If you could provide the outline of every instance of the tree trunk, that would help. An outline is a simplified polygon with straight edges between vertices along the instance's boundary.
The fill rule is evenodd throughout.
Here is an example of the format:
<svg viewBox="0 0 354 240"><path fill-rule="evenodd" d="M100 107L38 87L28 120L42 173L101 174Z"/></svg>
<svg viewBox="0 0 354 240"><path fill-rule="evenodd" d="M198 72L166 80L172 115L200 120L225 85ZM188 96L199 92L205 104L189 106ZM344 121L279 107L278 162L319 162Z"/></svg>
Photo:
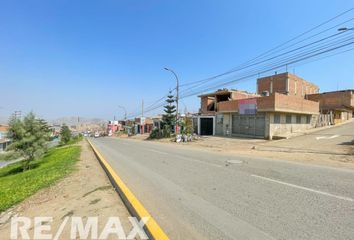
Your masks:
<svg viewBox="0 0 354 240"><path fill-rule="evenodd" d="M30 166L31 158L29 158L23 161L23 172L24 172L30 169Z"/></svg>

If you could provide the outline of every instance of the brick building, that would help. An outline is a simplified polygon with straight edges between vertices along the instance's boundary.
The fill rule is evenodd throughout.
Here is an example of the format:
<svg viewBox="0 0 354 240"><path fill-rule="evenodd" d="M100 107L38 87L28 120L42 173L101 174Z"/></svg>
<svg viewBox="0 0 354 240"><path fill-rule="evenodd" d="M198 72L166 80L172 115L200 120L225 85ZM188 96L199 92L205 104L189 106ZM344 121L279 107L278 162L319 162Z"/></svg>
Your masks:
<svg viewBox="0 0 354 240"><path fill-rule="evenodd" d="M306 99L314 101L319 102L320 114L329 114L333 115L333 120L335 124L351 119L353 115L354 105L354 90L343 90L339 91L335 91L322 93L310 94L306 95Z"/></svg>
<svg viewBox="0 0 354 240"><path fill-rule="evenodd" d="M257 93L265 95L267 94L271 95L275 93L280 93L293 96L299 96L304 98L306 94L313 94L319 92L319 87L291 73L285 72L286 73L277 74L270 76L264 77L257 79Z"/></svg>
<svg viewBox="0 0 354 240"><path fill-rule="evenodd" d="M199 96L201 100L200 114L197 118L198 124L198 133L202 135L241 136L255 137L271 139L275 137L286 137L296 132L311 128L315 126L319 112L319 103L305 98L306 94L313 93L318 93L319 88L315 85L295 75L288 73L283 73L257 79L257 95L243 91L223 89L212 93Z"/></svg>

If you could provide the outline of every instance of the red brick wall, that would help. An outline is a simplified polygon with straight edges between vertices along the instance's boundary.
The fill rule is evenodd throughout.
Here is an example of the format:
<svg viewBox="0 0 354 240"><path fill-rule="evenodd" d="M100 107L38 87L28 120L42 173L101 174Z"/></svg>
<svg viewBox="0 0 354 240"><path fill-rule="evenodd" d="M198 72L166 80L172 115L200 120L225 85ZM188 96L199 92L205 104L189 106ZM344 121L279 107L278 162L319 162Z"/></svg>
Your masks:
<svg viewBox="0 0 354 240"><path fill-rule="evenodd" d="M208 110L208 105L212 103L214 100L211 99L207 96L203 96L205 97L201 97L201 113L203 114L207 114L211 112L209 111Z"/></svg>
<svg viewBox="0 0 354 240"><path fill-rule="evenodd" d="M257 100L257 107L258 111L265 112L275 112L273 111L282 112L305 113L319 114L319 106L318 102L311 101L295 96L291 96L283 94L276 93L272 95L265 97L260 97L256 98ZM218 103L218 108L220 112L238 112L238 100L231 100L233 101L222 102Z"/></svg>
<svg viewBox="0 0 354 240"><path fill-rule="evenodd" d="M284 109L290 111L297 112L301 113L302 112L319 114L319 106L318 102L308 100L301 98L299 98L295 96L279 94L275 94L275 108L278 112L279 111Z"/></svg>
<svg viewBox="0 0 354 240"><path fill-rule="evenodd" d="M317 94L311 94L306 96L306 98L310 100L319 102L320 108L321 109L326 109L345 108L342 106L353 107L354 107L354 98L353 91L349 90L347 91L340 91L332 92Z"/></svg>
<svg viewBox="0 0 354 240"><path fill-rule="evenodd" d="M234 112L238 111L238 100L230 100L232 101L227 101L218 103L218 111L221 112Z"/></svg>
<svg viewBox="0 0 354 240"><path fill-rule="evenodd" d="M255 94L252 94L244 92L232 92L231 97L234 100L242 99L253 98L255 97Z"/></svg>
<svg viewBox="0 0 354 240"><path fill-rule="evenodd" d="M263 91L267 91L271 94L276 92L281 93L287 93L287 78L289 87L288 91L288 95L299 96L303 97L306 95L304 94L317 93L320 89L315 85L293 74L287 73L283 73L275 75L261 78L257 79L257 90L260 95ZM273 85L273 89L271 91L271 85Z"/></svg>

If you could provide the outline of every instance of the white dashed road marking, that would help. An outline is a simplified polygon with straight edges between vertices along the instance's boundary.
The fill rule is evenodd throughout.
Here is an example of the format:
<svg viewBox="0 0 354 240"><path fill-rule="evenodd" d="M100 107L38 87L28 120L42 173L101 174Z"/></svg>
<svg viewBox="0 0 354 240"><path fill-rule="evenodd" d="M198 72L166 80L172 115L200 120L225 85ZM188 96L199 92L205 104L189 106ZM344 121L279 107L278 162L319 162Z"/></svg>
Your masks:
<svg viewBox="0 0 354 240"><path fill-rule="evenodd" d="M340 196L317 190L301 186L284 182L269 178L257 175L250 175L253 177L276 183L299 189L312 192L315 193L327 196L336 198L342 200L353 202L354 202L354 199L347 197Z"/></svg>
<svg viewBox="0 0 354 240"><path fill-rule="evenodd" d="M335 135L328 137L324 136L316 137L316 140L327 139L331 139L339 137L341 135Z"/></svg>

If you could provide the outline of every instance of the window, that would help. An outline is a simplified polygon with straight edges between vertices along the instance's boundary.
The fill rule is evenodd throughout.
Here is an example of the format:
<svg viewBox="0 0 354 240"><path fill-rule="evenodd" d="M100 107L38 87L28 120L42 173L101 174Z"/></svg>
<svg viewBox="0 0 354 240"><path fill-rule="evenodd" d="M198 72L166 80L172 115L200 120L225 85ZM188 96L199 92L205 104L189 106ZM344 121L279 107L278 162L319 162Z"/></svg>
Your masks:
<svg viewBox="0 0 354 240"><path fill-rule="evenodd" d="M217 116L216 114L217 124L223 124L223 118L224 118L223 114L218 114Z"/></svg>
<svg viewBox="0 0 354 240"><path fill-rule="evenodd" d="M270 84L270 94L274 93L273 92L273 81L271 79Z"/></svg>
<svg viewBox="0 0 354 240"><path fill-rule="evenodd" d="M275 123L279 124L280 122L280 114L274 114L274 123Z"/></svg>
<svg viewBox="0 0 354 240"><path fill-rule="evenodd" d="M306 123L309 124L311 123L311 120L312 116L311 115L307 115L306 118Z"/></svg>
<svg viewBox="0 0 354 240"><path fill-rule="evenodd" d="M292 117L289 113L287 116L286 114L286 122L287 124L291 124L292 122Z"/></svg>
<svg viewBox="0 0 354 240"><path fill-rule="evenodd" d="M296 118L296 122L297 124L301 124L301 115L297 115Z"/></svg>

